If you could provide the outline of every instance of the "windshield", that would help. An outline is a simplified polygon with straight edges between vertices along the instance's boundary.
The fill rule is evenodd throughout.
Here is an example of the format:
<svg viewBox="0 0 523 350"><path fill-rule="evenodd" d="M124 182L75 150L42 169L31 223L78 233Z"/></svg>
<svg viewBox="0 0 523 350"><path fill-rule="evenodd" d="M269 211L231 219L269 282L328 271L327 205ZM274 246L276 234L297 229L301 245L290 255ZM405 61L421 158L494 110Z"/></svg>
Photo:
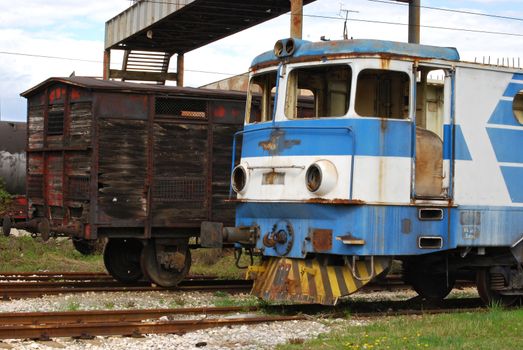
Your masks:
<svg viewBox="0 0 523 350"><path fill-rule="evenodd" d="M250 81L247 99L246 114L246 119L247 123L255 123L271 121L274 104L274 101L276 89L276 79L277 75L276 71L266 72L252 77Z"/></svg>
<svg viewBox="0 0 523 350"><path fill-rule="evenodd" d="M292 119L299 118L309 118L338 117L343 116L348 112L350 96L350 88L352 76L351 69L348 65L330 65L328 66L295 68L290 72L287 85L287 92L285 108L285 113L287 117Z"/></svg>

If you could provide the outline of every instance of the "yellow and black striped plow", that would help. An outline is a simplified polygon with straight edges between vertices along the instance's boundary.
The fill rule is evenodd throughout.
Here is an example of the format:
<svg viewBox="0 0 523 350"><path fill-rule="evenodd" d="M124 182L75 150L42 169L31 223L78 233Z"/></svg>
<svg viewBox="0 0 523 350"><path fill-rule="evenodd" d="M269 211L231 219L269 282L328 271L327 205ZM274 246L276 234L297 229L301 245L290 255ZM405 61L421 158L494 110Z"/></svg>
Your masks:
<svg viewBox="0 0 523 350"><path fill-rule="evenodd" d="M254 280L252 294L268 301L308 303L316 303L326 305L335 305L339 298L354 293L386 270L391 264L391 257L369 257L363 260L347 261L347 264L340 266L329 265L321 262L316 258L308 259L295 259L270 257L260 265L248 267L247 277Z"/></svg>

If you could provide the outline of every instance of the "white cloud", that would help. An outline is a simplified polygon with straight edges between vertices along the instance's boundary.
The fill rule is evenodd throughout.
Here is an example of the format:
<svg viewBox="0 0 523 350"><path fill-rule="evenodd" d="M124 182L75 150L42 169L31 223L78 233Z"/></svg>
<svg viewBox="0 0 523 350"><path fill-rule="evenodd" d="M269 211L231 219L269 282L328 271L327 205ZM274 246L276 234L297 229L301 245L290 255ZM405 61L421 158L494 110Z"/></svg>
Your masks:
<svg viewBox="0 0 523 350"><path fill-rule="evenodd" d="M95 0L80 3L72 0L55 0L51 2L39 0L29 0L16 2L0 1L0 51L18 52L42 55L78 58L99 61L94 63L48 59L0 54L0 100L3 119L25 120L25 101L18 94L51 76L68 76L73 70L78 75L100 76L102 72L103 34L105 21L113 17L129 6L129 1L119 0L115 1ZM272 48L275 41L289 35L289 15L283 15L276 19L186 54L185 69L234 73L246 72L253 57ZM493 61L498 57L517 57L523 44L523 37L494 35L422 28L421 34L422 42L427 44L458 47L462 57L468 60L490 56ZM502 32L523 33L523 22L422 9L422 24L437 26L465 28ZM407 6L391 5L362 0L344 1L344 7L359 12L348 15L353 19L408 23ZM427 1L423 5L438 7L446 6L471 11L480 11L518 17L523 17L523 1L502 1L478 0L458 2L454 1ZM401 41L407 41L407 27L402 25L389 25L349 20L349 36L356 38L368 38ZM342 37L343 21L339 19L304 17L304 39L314 41L323 36L334 40ZM319 16L338 17L340 0L318 0L305 7L305 14ZM226 76L186 71L186 85L197 86L223 78ZM117 54L113 54L114 66L120 60Z"/></svg>

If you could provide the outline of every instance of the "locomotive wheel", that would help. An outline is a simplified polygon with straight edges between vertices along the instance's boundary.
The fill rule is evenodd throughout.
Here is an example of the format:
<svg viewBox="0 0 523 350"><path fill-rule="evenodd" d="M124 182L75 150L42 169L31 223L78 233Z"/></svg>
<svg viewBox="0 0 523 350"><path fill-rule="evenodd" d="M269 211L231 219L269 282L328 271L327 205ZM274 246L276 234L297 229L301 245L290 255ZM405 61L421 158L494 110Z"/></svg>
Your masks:
<svg viewBox="0 0 523 350"><path fill-rule="evenodd" d="M423 298L430 301L439 301L444 299L450 292L453 288L455 283L455 277L451 274L447 275L446 273L429 273L424 270L426 269L419 269L411 267L408 267L405 272L405 279L406 283L410 284L415 291Z"/></svg>
<svg viewBox="0 0 523 350"><path fill-rule="evenodd" d="M154 283L160 286L168 288L177 286L186 276L188 274L191 264L191 254L189 249L187 248L185 252L185 256L183 266L179 269L172 267L168 267L161 263L157 253L157 246L153 240L150 243L144 246L141 256L141 265L144 273L147 278Z"/></svg>
<svg viewBox="0 0 523 350"><path fill-rule="evenodd" d="M491 276L488 270L484 269L477 272L476 279L476 284L479 296L486 305L499 305L507 307L515 305L519 303L521 297L517 295L503 295L491 289Z"/></svg>
<svg viewBox="0 0 523 350"><path fill-rule="evenodd" d="M141 279L143 276L142 270L140 264L140 257L143 245L138 239L110 239L109 240L104 249L104 265L111 276L117 280L124 283L134 283Z"/></svg>
<svg viewBox="0 0 523 350"><path fill-rule="evenodd" d="M3 219L2 226L3 235L7 237L10 235L12 224L10 217L6 215Z"/></svg>

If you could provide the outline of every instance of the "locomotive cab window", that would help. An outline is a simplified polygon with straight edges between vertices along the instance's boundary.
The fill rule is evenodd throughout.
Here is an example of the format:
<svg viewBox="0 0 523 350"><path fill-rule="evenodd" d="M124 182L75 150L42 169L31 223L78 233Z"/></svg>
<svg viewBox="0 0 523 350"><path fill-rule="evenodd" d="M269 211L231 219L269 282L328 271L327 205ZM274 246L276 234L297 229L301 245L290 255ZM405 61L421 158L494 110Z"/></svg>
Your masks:
<svg viewBox="0 0 523 350"><path fill-rule="evenodd" d="M518 93L514 98L513 103L513 112L516 119L519 123L519 124L523 124L523 90L519 92Z"/></svg>
<svg viewBox="0 0 523 350"><path fill-rule="evenodd" d="M285 108L285 115L289 118L294 119L332 117L338 117L346 115L349 106L350 94L350 86L352 77L351 68L347 65L331 65L323 67L310 67L293 69L290 73L288 78Z"/></svg>
<svg viewBox="0 0 523 350"><path fill-rule="evenodd" d="M253 123L266 122L272 120L272 116L274 105L274 101L276 89L276 72L274 71L254 76L250 81L247 98L246 115L247 123Z"/></svg>
<svg viewBox="0 0 523 350"><path fill-rule="evenodd" d="M409 113L410 80L409 75L403 72L373 69L366 69L361 72L358 77L356 94L355 109L356 113L361 116L368 117L390 118L401 119L407 118Z"/></svg>

